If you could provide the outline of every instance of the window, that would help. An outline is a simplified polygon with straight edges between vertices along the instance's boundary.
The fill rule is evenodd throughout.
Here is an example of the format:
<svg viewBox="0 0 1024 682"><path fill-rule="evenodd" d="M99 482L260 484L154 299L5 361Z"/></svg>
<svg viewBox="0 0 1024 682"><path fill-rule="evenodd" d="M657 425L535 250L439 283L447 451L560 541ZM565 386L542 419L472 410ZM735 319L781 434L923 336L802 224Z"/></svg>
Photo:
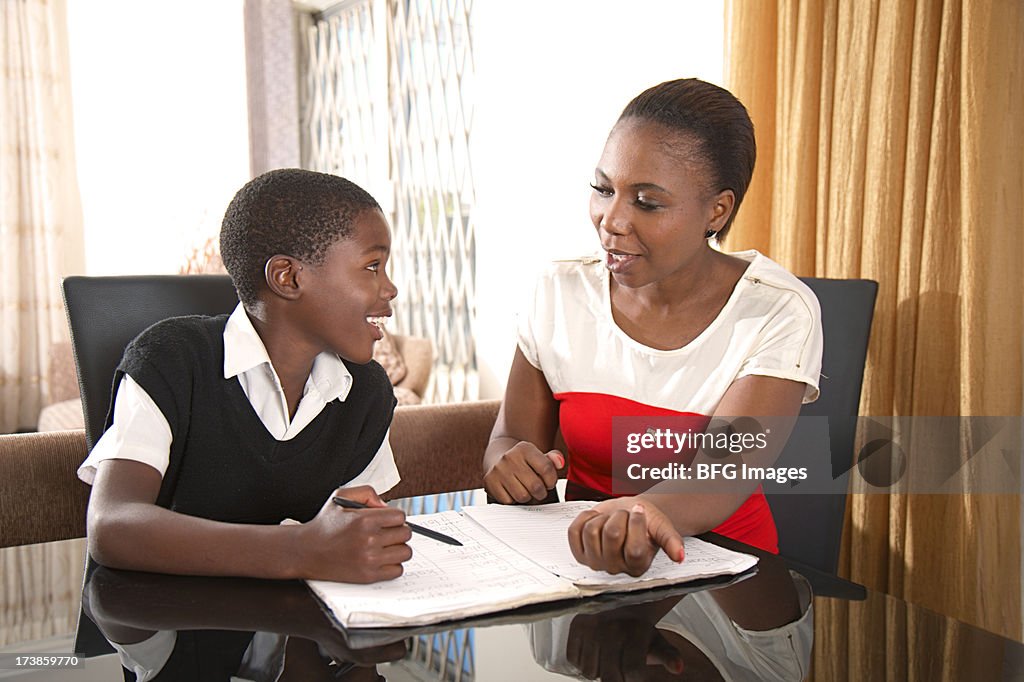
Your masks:
<svg viewBox="0 0 1024 682"><path fill-rule="evenodd" d="M401 333L427 337L434 343L436 358L427 400L437 402L469 400L479 397L474 336L476 257L475 251L474 186L469 154L473 109L473 57L469 33L471 2L464 0L363 0L341 4L314 17L304 40L303 166L348 177L373 193L388 214L393 230L392 273L399 292L393 324Z"/></svg>

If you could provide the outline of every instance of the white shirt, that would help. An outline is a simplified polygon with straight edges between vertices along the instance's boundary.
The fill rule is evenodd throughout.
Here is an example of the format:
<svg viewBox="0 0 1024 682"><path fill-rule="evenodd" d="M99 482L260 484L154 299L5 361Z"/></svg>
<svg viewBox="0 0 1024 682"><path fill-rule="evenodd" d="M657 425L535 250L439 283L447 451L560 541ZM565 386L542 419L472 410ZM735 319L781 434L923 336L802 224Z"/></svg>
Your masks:
<svg viewBox="0 0 1024 682"><path fill-rule="evenodd" d="M237 673L229 678L230 682L276 682L283 671L285 663L286 645L288 640L287 636L264 632L256 632L244 654ZM120 658L122 666L134 672L137 682L148 682L160 674L176 647L177 631L157 631L148 638L137 643L125 644L110 642Z"/></svg>
<svg viewBox="0 0 1024 682"><path fill-rule="evenodd" d="M539 278L534 297L518 320L518 345L527 360L542 372L555 398L565 395L612 396L675 411L711 415L730 386L738 379L748 375L761 375L805 383L803 403L817 399L823 343L819 304L814 294L803 282L763 255L753 250L729 254L750 263L720 313L697 337L679 349L663 350L648 347L630 337L616 324L612 313L608 270L600 257L554 262Z"/></svg>
<svg viewBox="0 0 1024 682"><path fill-rule="evenodd" d="M240 303L228 319L224 332L224 378L236 377L256 413L270 434L280 442L292 439L314 420L326 405L333 400L344 401L351 390L353 378L343 363L334 353L321 353L315 359L294 418L290 419L285 394L262 341ZM97 464L105 459L126 459L142 462L154 468L163 476L168 466L172 435L168 422L148 393L128 375L123 375L114 404L114 418L111 427L104 433L78 471L79 478L89 484L93 482ZM396 486L400 479L390 446L389 431L374 458L357 477L348 482L347 486L370 485L380 494Z"/></svg>

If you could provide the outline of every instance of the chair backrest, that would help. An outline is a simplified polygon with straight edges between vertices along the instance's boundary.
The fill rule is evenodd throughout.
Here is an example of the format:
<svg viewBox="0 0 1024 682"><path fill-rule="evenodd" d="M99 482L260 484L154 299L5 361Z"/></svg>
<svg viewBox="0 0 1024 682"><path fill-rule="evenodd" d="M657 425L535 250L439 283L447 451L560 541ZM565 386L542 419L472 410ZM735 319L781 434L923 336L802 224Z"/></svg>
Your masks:
<svg viewBox="0 0 1024 682"><path fill-rule="evenodd" d="M157 322L170 317L194 314L214 315L231 312L239 301L230 278L226 275L161 275L163 276L69 277L63 281L63 292L83 405L87 445L91 449L102 433L110 403L114 372L128 343L143 330Z"/></svg>
<svg viewBox="0 0 1024 682"><path fill-rule="evenodd" d="M832 476L836 477L850 469L853 462L857 419L866 355L878 284L870 280L844 280L801 278L817 296L821 309L824 341L819 400L802 407L800 417L827 417ZM765 486L766 495L778 528L780 555L828 573L835 573L837 569L847 494L846 487L829 494L802 494L795 492L772 492L771 486ZM790 449L801 446L792 439L776 465L785 467ZM808 454L804 452L794 457L802 462L808 462Z"/></svg>
<svg viewBox="0 0 1024 682"><path fill-rule="evenodd" d="M169 317L197 314L214 315L231 312L239 301L228 275L164 275L160 276L67 277L62 286L84 411L87 447L91 449L102 434L111 400L114 373L128 343L149 326ZM75 646L76 653L88 656L110 653L112 649L93 622L83 612L80 616Z"/></svg>

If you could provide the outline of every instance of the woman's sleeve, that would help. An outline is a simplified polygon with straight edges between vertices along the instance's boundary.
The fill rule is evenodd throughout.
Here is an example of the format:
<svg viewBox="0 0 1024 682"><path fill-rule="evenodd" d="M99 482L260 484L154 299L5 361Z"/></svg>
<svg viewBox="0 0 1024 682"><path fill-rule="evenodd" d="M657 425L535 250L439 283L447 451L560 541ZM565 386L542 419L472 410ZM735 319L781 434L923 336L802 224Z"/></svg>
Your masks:
<svg viewBox="0 0 1024 682"><path fill-rule="evenodd" d="M806 292L794 291L768 318L762 328L754 349L741 366L736 378L751 375L767 376L800 382L806 385L802 403L811 403L818 398L823 342L820 307L816 298L808 289Z"/></svg>
<svg viewBox="0 0 1024 682"><path fill-rule="evenodd" d="M536 330L538 325L538 315L542 314L539 304L542 278L538 278L530 289L528 295L523 298L517 316L517 337L518 347L530 364L537 369L541 368Z"/></svg>

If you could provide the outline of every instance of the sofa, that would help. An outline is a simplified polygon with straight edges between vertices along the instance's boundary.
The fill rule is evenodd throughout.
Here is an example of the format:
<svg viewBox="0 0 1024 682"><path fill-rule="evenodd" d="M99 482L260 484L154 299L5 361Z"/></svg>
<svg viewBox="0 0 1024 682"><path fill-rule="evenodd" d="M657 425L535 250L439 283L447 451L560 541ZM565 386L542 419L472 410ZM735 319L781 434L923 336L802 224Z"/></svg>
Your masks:
<svg viewBox="0 0 1024 682"><path fill-rule="evenodd" d="M0 435L0 548L84 537L86 513L90 487L76 479L76 470L87 454L84 429ZM481 460L501 401L492 400L443 404L400 406L396 409L391 431L391 442L402 480L386 497L391 499L482 487Z"/></svg>

